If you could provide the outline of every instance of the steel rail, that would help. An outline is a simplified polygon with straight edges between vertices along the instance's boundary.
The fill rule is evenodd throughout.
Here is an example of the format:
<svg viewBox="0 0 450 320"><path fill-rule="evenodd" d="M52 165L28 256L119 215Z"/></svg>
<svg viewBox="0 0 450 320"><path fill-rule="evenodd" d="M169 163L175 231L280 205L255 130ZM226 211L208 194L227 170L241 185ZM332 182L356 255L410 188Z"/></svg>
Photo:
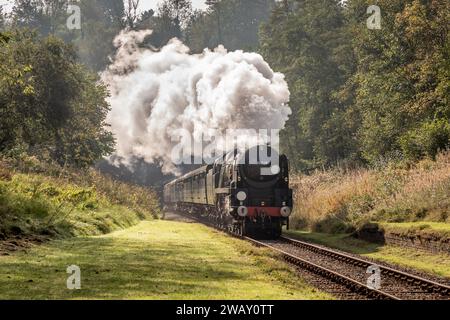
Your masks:
<svg viewBox="0 0 450 320"><path fill-rule="evenodd" d="M182 214L199 222L226 233L234 237L245 240L259 247L264 247L276 252L282 256L286 262L309 271L344 286L354 292L365 296L372 299L393 300L403 300L392 294L379 290L369 288L367 285L360 282L349 277L292 254L284 251L271 245L249 237L242 237L217 226L207 219L186 214ZM431 293L438 293L444 295L450 295L450 287L427 279L398 270L361 259L350 255L317 245L298 240L283 236L278 240L309 251L333 258L337 260L363 268L366 268L373 265L377 265L383 274L411 284L416 285Z"/></svg>
<svg viewBox="0 0 450 320"><path fill-rule="evenodd" d="M450 296L450 286L443 284L408 273L385 266L376 264L380 269L382 274L413 284L420 286L423 289L431 293L438 293L444 295ZM350 255L310 243L286 237L281 237L280 240L281 240L298 247L317 253L334 258L338 260L364 268L366 268L377 263L364 260Z"/></svg>
<svg viewBox="0 0 450 320"><path fill-rule="evenodd" d="M373 299L384 300L401 300L400 298L380 290L372 289L362 283L324 267L318 265L314 263L293 255L270 245L248 237L244 237L244 239L259 247L263 247L268 248L278 253L289 263L308 270L323 277L327 278L346 287L356 293L358 293Z"/></svg>

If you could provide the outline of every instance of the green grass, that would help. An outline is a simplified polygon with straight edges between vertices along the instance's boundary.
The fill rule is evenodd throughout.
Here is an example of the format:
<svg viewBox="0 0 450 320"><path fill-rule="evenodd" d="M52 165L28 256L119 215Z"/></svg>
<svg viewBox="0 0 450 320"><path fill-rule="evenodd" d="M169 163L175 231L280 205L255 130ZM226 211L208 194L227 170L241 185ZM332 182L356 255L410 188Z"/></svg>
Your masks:
<svg viewBox="0 0 450 320"><path fill-rule="evenodd" d="M201 225L154 220L141 223L137 226L104 236L59 240L37 247L26 253L18 253L0 258L0 299L219 299L331 299L328 295L306 285L294 274L292 269L265 250L256 248L240 240L231 238ZM81 268L82 290L72 292L66 288L66 268L70 265L77 265Z"/></svg>
<svg viewBox="0 0 450 320"><path fill-rule="evenodd" d="M130 186L127 190L126 185L114 182L98 175L100 181L105 182L102 187L69 179L60 178L43 174L24 173L16 173L4 178L0 177L0 240L18 236L24 238L38 235L63 238L72 236L105 234L115 230L132 226L142 220L157 217L158 211L156 197L152 190L137 189ZM112 189L115 185L119 189L115 192L123 194L115 196L111 190L105 192L105 188ZM145 196L149 200L144 200Z"/></svg>
<svg viewBox="0 0 450 320"><path fill-rule="evenodd" d="M387 245L382 245L370 243L353 238L345 234L329 234L313 233L298 231L288 231L285 235L300 239L309 240L313 242L352 253L382 261L427 272L435 275L450 278L450 255L442 254L433 254L418 250L402 247Z"/></svg>
<svg viewBox="0 0 450 320"><path fill-rule="evenodd" d="M57 240L35 248L26 253L16 253L10 256L0 257L0 299L213 299L217 300L228 299L331 299L330 296L306 285L289 266L278 260L274 254L263 249L256 248L245 242L231 238L201 225L156 220L143 222L134 227L103 236ZM82 289L78 291L71 291L66 288L66 268L71 265L78 265L81 269Z"/></svg>
<svg viewBox="0 0 450 320"><path fill-rule="evenodd" d="M430 222L426 221L424 222L415 222L393 223L380 223L380 225L387 228L406 229L427 230L441 232L450 232L450 223L440 222Z"/></svg>

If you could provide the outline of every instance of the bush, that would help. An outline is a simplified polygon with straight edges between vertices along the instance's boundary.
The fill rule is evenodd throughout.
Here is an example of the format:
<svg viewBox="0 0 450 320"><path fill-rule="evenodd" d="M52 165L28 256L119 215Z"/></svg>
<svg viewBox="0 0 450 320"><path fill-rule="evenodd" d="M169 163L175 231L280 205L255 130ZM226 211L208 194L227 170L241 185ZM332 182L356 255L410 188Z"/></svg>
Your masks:
<svg viewBox="0 0 450 320"><path fill-rule="evenodd" d="M412 130L400 138L400 145L406 158L417 160L427 156L434 159L439 151L447 150L450 146L450 124L448 120L441 119L430 122L427 122L417 129Z"/></svg>

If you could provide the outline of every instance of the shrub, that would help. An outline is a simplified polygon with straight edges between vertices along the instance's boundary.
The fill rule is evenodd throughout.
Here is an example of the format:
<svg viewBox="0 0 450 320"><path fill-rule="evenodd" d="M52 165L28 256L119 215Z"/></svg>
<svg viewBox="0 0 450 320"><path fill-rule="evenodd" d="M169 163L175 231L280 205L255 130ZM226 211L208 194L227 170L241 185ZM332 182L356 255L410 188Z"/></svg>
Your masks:
<svg viewBox="0 0 450 320"><path fill-rule="evenodd" d="M400 145L406 157L417 160L427 156L434 159L439 151L447 150L450 146L450 124L448 120L440 119L430 122L424 123L421 127L412 130L400 138Z"/></svg>

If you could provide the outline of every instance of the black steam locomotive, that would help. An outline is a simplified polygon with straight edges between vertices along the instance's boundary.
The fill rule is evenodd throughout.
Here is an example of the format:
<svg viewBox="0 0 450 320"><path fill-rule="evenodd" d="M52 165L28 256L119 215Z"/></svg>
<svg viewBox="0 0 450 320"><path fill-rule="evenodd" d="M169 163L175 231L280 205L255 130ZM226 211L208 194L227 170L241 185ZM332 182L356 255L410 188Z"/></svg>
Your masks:
<svg viewBox="0 0 450 320"><path fill-rule="evenodd" d="M281 235L283 225L289 226L289 218L293 208L292 191L289 187L289 164L286 156L277 154L275 159L279 158L278 164L274 165L270 162L262 161L259 156L262 147L258 147L258 161L249 161L251 150L241 153L236 150L225 155L217 160L211 165L205 166L186 175L166 185L164 189L164 199L166 208L191 214L206 217L218 227L238 235L271 238L277 238ZM265 150L269 155L272 151L270 147Z"/></svg>

